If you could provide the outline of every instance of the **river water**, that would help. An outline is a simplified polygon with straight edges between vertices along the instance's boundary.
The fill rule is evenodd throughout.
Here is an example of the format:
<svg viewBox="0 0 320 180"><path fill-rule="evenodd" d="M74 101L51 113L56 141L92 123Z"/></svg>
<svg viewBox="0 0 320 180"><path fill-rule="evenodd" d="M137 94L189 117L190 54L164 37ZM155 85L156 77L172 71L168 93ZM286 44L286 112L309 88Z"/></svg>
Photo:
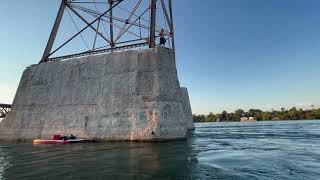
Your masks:
<svg viewBox="0 0 320 180"><path fill-rule="evenodd" d="M48 146L34 146L29 143L16 143L0 142L0 179L105 179L236 179L248 180L253 179L297 179L320 180L320 121L286 121L281 122L235 123L218 123L196 124L196 130L190 134L188 140L184 141L153 143L131 143L127 142L109 143L94 143Z"/></svg>

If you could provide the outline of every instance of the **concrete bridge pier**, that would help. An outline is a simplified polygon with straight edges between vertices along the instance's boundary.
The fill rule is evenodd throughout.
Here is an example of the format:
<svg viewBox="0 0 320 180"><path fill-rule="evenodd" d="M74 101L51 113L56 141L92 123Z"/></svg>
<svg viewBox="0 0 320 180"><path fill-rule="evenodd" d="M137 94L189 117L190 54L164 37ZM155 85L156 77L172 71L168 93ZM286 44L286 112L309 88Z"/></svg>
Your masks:
<svg viewBox="0 0 320 180"><path fill-rule="evenodd" d="M10 111L0 124L0 139L18 139L31 140L37 138L49 138L54 134L73 134L80 138L111 141L159 141L186 138L187 129L194 129L187 89L181 87L178 79L174 54L171 50L160 47L156 48L123 51L106 54L100 54L68 59L64 61L52 61L30 66L24 71Z"/></svg>

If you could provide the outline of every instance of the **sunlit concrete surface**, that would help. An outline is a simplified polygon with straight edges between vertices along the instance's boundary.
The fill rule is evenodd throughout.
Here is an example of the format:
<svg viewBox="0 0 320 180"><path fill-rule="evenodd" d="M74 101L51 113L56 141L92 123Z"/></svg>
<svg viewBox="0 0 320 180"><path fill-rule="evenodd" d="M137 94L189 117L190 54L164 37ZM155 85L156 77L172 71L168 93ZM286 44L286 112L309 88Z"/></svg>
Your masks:
<svg viewBox="0 0 320 180"><path fill-rule="evenodd" d="M72 134L82 138L91 139L116 141L121 140L137 140L148 141L165 140L185 138L187 129L194 129L188 93L186 88L181 88L178 79L174 55L171 50L163 48L143 49L95 55L59 61L49 62L30 66L24 71L10 112L0 124L0 139L20 139L49 138L54 134Z"/></svg>

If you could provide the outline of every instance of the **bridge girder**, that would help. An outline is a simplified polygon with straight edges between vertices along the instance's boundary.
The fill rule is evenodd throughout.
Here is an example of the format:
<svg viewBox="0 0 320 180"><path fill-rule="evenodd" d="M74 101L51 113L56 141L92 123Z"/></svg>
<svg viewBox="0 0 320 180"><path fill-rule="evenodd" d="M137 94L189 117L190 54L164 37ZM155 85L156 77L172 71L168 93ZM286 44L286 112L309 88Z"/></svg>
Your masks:
<svg viewBox="0 0 320 180"><path fill-rule="evenodd" d="M61 4L52 30L40 63L50 61L61 60L74 57L86 56L93 54L117 51L127 49L145 48L145 46L149 46L149 48L153 48L158 45L164 46L171 49L175 52L173 23L172 0L110 0L98 1L94 0L90 1L76 0L61 0ZM64 37L66 33L62 33L58 37L58 32L60 28L64 28L69 30L66 24L73 24L78 32L70 37ZM74 43L76 38L83 40L84 48L74 47L71 41ZM72 22L66 23L62 23L64 14L68 15ZM59 45L55 43L57 36L63 43ZM157 38L165 39L162 44L157 42ZM75 48L78 52L73 52ZM109 30L106 27L108 24ZM92 48L89 47L92 43Z"/></svg>
<svg viewBox="0 0 320 180"><path fill-rule="evenodd" d="M11 109L11 105L9 104L0 104L0 118L5 118L5 117Z"/></svg>

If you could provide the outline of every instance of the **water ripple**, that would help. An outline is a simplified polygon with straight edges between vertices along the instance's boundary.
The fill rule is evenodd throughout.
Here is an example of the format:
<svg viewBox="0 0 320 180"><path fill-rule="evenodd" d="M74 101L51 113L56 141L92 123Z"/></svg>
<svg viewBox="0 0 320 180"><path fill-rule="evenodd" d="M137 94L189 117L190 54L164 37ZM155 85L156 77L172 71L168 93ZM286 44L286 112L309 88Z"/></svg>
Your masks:
<svg viewBox="0 0 320 180"><path fill-rule="evenodd" d="M218 123L196 124L196 130L190 133L187 141L182 141L155 143L129 143L125 142L109 143L93 143L51 146L33 146L29 143L16 143L0 142L0 179L100 179L235 179L244 180L257 179L261 180L288 179L296 180L305 179L316 180L320 179L320 147L319 143L320 133L320 121L293 121L289 122L269 122L247 123Z"/></svg>

